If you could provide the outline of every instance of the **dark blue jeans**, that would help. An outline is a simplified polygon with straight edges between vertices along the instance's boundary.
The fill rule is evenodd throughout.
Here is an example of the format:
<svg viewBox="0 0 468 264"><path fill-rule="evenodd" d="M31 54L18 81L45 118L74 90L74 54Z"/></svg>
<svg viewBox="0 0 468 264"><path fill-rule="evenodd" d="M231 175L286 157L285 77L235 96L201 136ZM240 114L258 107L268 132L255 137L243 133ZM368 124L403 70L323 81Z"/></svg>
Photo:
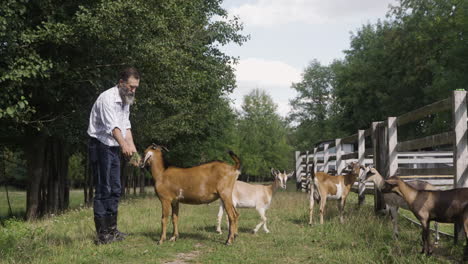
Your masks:
<svg viewBox="0 0 468 264"><path fill-rule="evenodd" d="M120 147L111 147L104 144L92 137L89 142L89 152L92 171L94 179L95 194L94 199L94 217L102 217L116 215L118 210L118 205L121 194L120 169Z"/></svg>

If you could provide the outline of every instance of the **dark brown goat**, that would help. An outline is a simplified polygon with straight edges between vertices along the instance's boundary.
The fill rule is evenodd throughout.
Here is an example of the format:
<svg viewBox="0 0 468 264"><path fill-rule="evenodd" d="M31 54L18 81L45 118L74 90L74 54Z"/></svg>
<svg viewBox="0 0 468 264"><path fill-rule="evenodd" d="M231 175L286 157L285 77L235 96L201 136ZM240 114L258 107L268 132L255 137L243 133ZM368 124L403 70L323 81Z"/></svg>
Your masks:
<svg viewBox="0 0 468 264"><path fill-rule="evenodd" d="M443 223L452 223L459 222L463 223L465 234L468 234L468 188L462 188L440 191L418 190L403 181L397 177L393 176L386 180L382 192L394 192L402 196L404 200L408 203L409 208L420 222L422 227L422 235L423 247L421 252L429 256L432 252L432 247L430 243L429 233L430 221L435 221ZM468 260L468 236L466 236L467 243L464 250L464 260Z"/></svg>
<svg viewBox="0 0 468 264"><path fill-rule="evenodd" d="M409 211L408 203L399 195L395 193L391 192L392 193L383 193L383 197L392 220L393 226L393 237L396 238L398 237L398 211L400 207ZM364 171L365 177L360 183L374 182L375 186L378 190L382 190L384 186L384 179L382 175L374 168L370 166L366 166ZM437 190L436 187L427 182L418 180L414 180L405 182L418 190ZM438 225L436 221L435 223L436 235L435 240L438 244L439 236Z"/></svg>

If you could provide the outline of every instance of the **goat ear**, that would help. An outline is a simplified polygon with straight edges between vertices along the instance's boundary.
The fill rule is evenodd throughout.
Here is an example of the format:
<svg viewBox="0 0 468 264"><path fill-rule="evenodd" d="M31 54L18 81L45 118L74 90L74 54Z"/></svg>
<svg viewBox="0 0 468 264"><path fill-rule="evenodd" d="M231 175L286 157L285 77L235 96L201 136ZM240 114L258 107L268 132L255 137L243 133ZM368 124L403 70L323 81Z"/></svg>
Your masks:
<svg viewBox="0 0 468 264"><path fill-rule="evenodd" d="M271 168L271 174L274 176L276 176L276 172L274 168Z"/></svg>
<svg viewBox="0 0 468 264"><path fill-rule="evenodd" d="M152 149L157 149L158 145L157 145L154 143L152 143L152 147L151 145Z"/></svg>
<svg viewBox="0 0 468 264"><path fill-rule="evenodd" d="M161 148L167 152L169 152L168 148L164 146L161 146Z"/></svg>

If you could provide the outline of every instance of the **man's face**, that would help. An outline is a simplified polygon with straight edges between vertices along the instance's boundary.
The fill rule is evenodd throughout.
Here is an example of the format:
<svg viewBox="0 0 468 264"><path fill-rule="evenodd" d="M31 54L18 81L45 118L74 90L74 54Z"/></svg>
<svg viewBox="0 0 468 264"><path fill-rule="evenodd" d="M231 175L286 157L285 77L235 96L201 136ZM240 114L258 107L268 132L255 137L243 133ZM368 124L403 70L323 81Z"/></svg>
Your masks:
<svg viewBox="0 0 468 264"><path fill-rule="evenodd" d="M140 80L135 78L132 76L130 76L127 81L120 80L119 83L119 92L121 97L125 104L129 104L129 105L133 104L135 96L135 92L139 85Z"/></svg>

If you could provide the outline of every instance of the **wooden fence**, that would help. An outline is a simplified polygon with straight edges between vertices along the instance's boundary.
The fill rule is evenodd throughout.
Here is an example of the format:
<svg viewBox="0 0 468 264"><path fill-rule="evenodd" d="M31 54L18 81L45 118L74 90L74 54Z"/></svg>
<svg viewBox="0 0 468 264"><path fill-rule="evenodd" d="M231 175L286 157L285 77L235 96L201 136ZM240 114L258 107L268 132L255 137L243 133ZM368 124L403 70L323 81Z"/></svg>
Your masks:
<svg viewBox="0 0 468 264"><path fill-rule="evenodd" d="M296 151L296 180L298 188L305 189L310 165L315 164L315 170L328 172L332 170L339 174L344 169L346 162L357 161L364 165L371 164L386 178L397 175L406 180L418 178L419 179L426 180L440 188L453 188L468 187L467 112L467 106L466 91L454 91L451 97L423 107L397 117L389 117L384 121L373 122L367 130L358 130L357 133L344 138L340 138L316 144L310 151ZM433 114L450 111L452 115L452 126L448 125L447 132L405 141L398 141L398 128L413 122L424 122L421 120ZM378 190L374 190L375 198L375 209L380 210L384 208L385 204L381 195ZM460 234L458 225L456 225L456 234ZM345 146L347 151L342 150Z"/></svg>

